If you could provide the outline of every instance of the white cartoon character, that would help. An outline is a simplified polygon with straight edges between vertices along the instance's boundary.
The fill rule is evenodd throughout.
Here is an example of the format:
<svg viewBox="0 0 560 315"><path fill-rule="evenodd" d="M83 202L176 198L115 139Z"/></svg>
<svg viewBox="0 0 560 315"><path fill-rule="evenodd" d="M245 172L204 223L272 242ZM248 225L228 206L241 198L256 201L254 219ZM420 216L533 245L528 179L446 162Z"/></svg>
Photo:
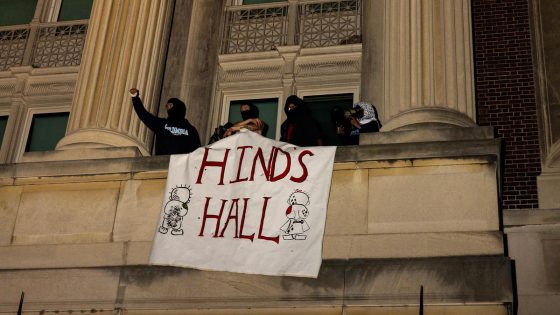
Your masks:
<svg viewBox="0 0 560 315"><path fill-rule="evenodd" d="M282 236L284 240L305 240L308 235L302 234L310 229L310 228L306 221L309 214L309 212L306 206L309 205L309 195L298 189L290 195L287 201L289 205L286 211L286 216L288 219L284 225L280 229L286 234Z"/></svg>
<svg viewBox="0 0 560 315"><path fill-rule="evenodd" d="M159 233L166 234L170 228L171 230L171 235L182 235L184 234L182 226L183 217L188 213L188 204L190 201L191 194L190 187L178 186L171 190L169 200L164 207L164 215L162 223L159 229Z"/></svg>

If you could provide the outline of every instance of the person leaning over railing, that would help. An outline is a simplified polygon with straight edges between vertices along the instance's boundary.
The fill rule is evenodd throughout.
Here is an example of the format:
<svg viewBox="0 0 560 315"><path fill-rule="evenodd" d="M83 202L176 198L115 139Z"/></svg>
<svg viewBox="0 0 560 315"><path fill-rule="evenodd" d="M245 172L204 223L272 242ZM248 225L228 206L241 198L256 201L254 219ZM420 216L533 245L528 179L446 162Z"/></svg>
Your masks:
<svg viewBox="0 0 560 315"><path fill-rule="evenodd" d="M365 133L377 132L381 130L382 125L378 117L377 112L375 108L372 104L365 102L359 102L354 104L353 109L349 111L347 115L349 120L352 127L349 136L349 144L359 144L359 135Z"/></svg>
<svg viewBox="0 0 560 315"><path fill-rule="evenodd" d="M156 134L156 155L164 155L189 153L195 150L201 146L199 135L195 127L191 125L185 117L186 113L186 106L183 102L176 98L170 98L166 104L168 118L163 118L157 117L146 110L139 96L139 90L133 87L130 92L134 109L142 122L151 130Z"/></svg>
<svg viewBox="0 0 560 315"><path fill-rule="evenodd" d="M236 123L232 126L225 132L224 137L226 137L239 131L242 129L246 129L257 133L261 135L266 136L266 134L268 127L259 117L259 111L257 107L252 103L248 102L240 106L240 113L242 117L242 121Z"/></svg>

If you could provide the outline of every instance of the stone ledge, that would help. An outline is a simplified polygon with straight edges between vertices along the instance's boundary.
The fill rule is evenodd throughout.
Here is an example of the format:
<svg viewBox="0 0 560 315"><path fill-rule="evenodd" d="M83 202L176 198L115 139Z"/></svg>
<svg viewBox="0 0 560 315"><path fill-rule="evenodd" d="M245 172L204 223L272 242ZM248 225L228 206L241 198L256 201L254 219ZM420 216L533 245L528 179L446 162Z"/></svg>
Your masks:
<svg viewBox="0 0 560 315"><path fill-rule="evenodd" d="M414 143L392 144L367 145L340 147L336 151L335 162L376 161L387 160L391 161L398 160L407 160L437 158L460 158L485 157L491 161L496 161L500 154L501 142L498 138L489 140L472 140L444 142L420 142Z"/></svg>
<svg viewBox="0 0 560 315"><path fill-rule="evenodd" d="M457 256L500 255L504 253L502 236L501 232L473 233L436 233L402 234L352 235L325 236L323 254L323 260L344 259L375 259L398 258L448 257ZM11 245L0 247L0 270L9 269L75 268L90 267L101 267L135 265L148 265L152 242L106 242L104 243L76 244Z"/></svg>
<svg viewBox="0 0 560 315"><path fill-rule="evenodd" d="M13 312L17 305L22 290L26 292L26 311L48 311L89 310L94 308L107 310L121 308L128 312L162 310L231 309L240 308L321 308L417 305L420 285L424 285L424 301L426 305L437 306L461 305L465 306L504 305L513 301L510 259L500 256L478 256L449 258L324 261L318 279L250 275L158 266L146 266L111 268L52 269L30 270L10 270L0 271L0 281L5 289L0 297L0 312Z"/></svg>
<svg viewBox="0 0 560 315"><path fill-rule="evenodd" d="M107 148L74 149L64 150L34 152L28 152L24 153L21 159L21 163L32 162L63 161L74 160L110 159L113 158L141 157L141 154L137 147L109 147Z"/></svg>
<svg viewBox="0 0 560 315"><path fill-rule="evenodd" d="M473 140L442 142L400 143L338 147L335 158L335 163L363 162L368 161L387 161L391 164L393 161L408 160L433 159L448 159L455 158L459 159L480 158L493 162L497 161L500 153L500 139L487 139L485 140ZM151 172L160 175L166 174L169 162L169 156L151 156L149 157L108 158L105 159L50 161L20 163L0 165L0 184L5 185L13 184L15 179L27 177L34 178L54 176L84 176L102 174L126 173L134 175L143 172Z"/></svg>
<svg viewBox="0 0 560 315"><path fill-rule="evenodd" d="M400 258L441 257L487 255L504 255L503 236L501 232L469 232L455 233L422 233L400 234L373 234L367 235L325 236L323 251L323 259L367 259Z"/></svg>
<svg viewBox="0 0 560 315"><path fill-rule="evenodd" d="M403 131L393 131L373 133L368 133L360 135L360 145L381 144L413 143L420 142L454 141L494 139L494 131L492 127L486 126L484 127L466 127L444 128L431 128Z"/></svg>
<svg viewBox="0 0 560 315"><path fill-rule="evenodd" d="M311 307L295 308L291 307L277 308L235 308L213 309L177 310L156 311L148 310L125 310L124 315L158 315L162 314L171 315L220 315L224 314L233 315L256 315L260 314L273 315L338 315L342 314L349 315L386 315L390 314L413 315L418 315L418 306L413 305L407 306L344 306L322 307ZM424 305L424 313L432 315L469 315L474 314L497 315L509 315L507 306L502 304L492 305L466 305L458 304L456 305Z"/></svg>
<svg viewBox="0 0 560 315"><path fill-rule="evenodd" d="M560 209L528 209L524 210L503 210L503 222L505 227L510 227L536 225L549 225L560 224Z"/></svg>

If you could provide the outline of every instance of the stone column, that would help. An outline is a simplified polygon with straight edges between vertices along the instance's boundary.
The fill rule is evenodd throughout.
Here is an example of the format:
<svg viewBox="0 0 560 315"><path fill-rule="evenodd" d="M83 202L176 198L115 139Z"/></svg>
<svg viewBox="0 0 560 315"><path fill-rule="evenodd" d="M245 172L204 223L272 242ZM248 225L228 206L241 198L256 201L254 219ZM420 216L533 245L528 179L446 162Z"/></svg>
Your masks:
<svg viewBox="0 0 560 315"><path fill-rule="evenodd" d="M149 154L153 138L150 132L139 120L133 110L128 92L130 87L137 87L148 110L153 113L157 112L158 102L173 4L174 0L152 0L148 1L122 0L95 0L93 7L85 46L66 135L57 145L57 150L109 147L137 147L144 156Z"/></svg>
<svg viewBox="0 0 560 315"><path fill-rule="evenodd" d="M187 105L187 119L198 129L202 143L206 142L213 127L208 127L215 77L217 69L220 40L220 23L222 19L224 4L224 0L192 0L192 14L189 23L188 43L184 55L179 55L184 61L181 78L169 77L166 73L166 80L181 80L180 95ZM187 40L187 38L176 38L176 40ZM177 95L170 94L169 97L177 97ZM176 15L176 19L181 19L182 17Z"/></svg>
<svg viewBox="0 0 560 315"><path fill-rule="evenodd" d="M375 102L382 116L383 131L410 129L415 129L419 127L456 126L466 127L475 125L474 85L473 72L470 7L470 0L385 0L364 5L364 76L372 76L363 80L363 84L375 84L370 90L382 90L382 98ZM376 24L372 14L384 20L382 32L369 29ZM383 66L380 74L378 70L366 72L376 61ZM370 37L378 35L383 37L382 45ZM383 56L370 57L375 50ZM383 12L375 12L375 8L382 8ZM363 98L368 101L367 92Z"/></svg>

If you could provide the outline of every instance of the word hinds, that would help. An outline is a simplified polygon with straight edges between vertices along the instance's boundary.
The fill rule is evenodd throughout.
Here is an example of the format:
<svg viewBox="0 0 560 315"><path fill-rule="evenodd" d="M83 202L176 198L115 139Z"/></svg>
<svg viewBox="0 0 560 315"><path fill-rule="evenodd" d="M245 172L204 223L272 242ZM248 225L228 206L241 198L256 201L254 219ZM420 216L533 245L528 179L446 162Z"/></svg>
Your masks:
<svg viewBox="0 0 560 315"><path fill-rule="evenodd" d="M292 170L292 157L290 153L279 148L273 146L268 160L265 162L263 151L260 147L254 152L249 177L241 177L241 173L245 159L245 154L248 149L254 149L254 146L241 146L236 149L241 151L239 160L237 166L237 177L228 183L235 183L247 181L253 181L256 169L260 167L264 173L267 181L274 182L285 178ZM205 148L204 156L200 168L196 184L202 184L202 179L207 167L216 167L221 168L221 173L218 185L224 185L224 176L228 159L229 153L231 149L226 149L222 160L212 161L208 161L208 154L211 149ZM301 170L301 175L297 177L290 175L289 180L298 183L305 181L308 176L308 169L303 160L306 155L313 156L314 154L309 150L302 150L297 157L297 164ZM282 156L286 162L283 170L276 169L277 161Z"/></svg>

